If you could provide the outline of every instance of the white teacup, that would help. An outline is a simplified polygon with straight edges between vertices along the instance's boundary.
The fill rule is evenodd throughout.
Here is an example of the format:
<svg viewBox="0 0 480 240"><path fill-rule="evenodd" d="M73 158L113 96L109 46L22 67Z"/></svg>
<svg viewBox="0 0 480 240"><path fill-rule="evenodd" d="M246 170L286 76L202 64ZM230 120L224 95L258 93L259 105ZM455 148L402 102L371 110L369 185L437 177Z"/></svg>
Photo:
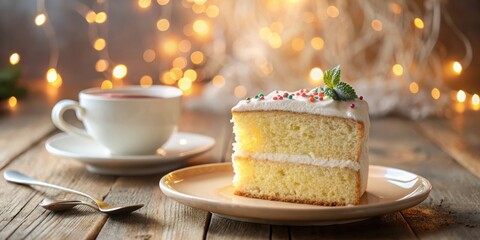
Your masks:
<svg viewBox="0 0 480 240"><path fill-rule="evenodd" d="M154 154L169 138L176 128L180 114L180 100L183 93L178 88L166 86L153 86L149 88L143 88L139 86L130 86L105 90L97 88L86 89L79 93L79 102L71 100L62 100L55 105L52 111L52 121L60 129L74 136L92 139L110 150L112 155L139 155ZM66 110L75 110L77 118L84 123L85 130L71 125L62 118Z"/></svg>

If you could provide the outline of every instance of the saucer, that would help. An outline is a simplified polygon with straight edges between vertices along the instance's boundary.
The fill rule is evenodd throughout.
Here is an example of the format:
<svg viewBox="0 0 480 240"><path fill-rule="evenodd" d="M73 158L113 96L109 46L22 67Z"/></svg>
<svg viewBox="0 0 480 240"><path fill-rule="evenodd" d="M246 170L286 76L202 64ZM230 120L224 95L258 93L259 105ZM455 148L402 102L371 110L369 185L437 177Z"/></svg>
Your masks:
<svg viewBox="0 0 480 240"><path fill-rule="evenodd" d="M343 224L363 220L371 217L399 211L417 205L427 198L432 187L428 180L413 173L398 169L380 166L370 165L369 170L368 183L366 192L362 197L359 205L330 207L256 199L234 195L232 181L234 174L231 163L217 163L190 167L174 171L164 176L160 181L160 188L165 195L185 205L209 211L222 217L240 221L268 224L283 225L320 225Z"/></svg>
<svg viewBox="0 0 480 240"><path fill-rule="evenodd" d="M63 133L56 134L48 139L45 145L47 151L57 156L72 158L85 163L88 171L95 173L109 175L144 175L162 172L167 172L178 168L184 166L187 159L205 152L209 150L214 146L215 142L213 138L203 135L183 132L175 132L170 138L157 152L157 154L147 155L111 155L109 151L104 147L92 140L85 139Z"/></svg>

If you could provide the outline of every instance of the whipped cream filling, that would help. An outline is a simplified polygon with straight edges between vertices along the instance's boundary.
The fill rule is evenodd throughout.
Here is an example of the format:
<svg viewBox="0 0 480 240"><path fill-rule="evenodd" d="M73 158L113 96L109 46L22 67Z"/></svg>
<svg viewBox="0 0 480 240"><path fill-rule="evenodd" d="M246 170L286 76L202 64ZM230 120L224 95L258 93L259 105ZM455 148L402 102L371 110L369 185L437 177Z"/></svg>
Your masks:
<svg viewBox="0 0 480 240"><path fill-rule="evenodd" d="M325 159L323 158L314 157L307 155L293 155L270 153L248 153L240 151L235 151L232 157L250 157L254 158L258 160L268 160L272 161L293 163L308 164L323 167L335 167L348 168L356 171L360 170L361 166L360 163L350 160L345 161Z"/></svg>

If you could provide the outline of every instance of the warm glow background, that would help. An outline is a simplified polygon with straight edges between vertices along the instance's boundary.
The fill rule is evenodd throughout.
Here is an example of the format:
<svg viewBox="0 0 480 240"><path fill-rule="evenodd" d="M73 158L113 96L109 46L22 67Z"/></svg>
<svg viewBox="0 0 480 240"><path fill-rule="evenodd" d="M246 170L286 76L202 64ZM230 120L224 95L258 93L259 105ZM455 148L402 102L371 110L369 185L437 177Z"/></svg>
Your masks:
<svg viewBox="0 0 480 240"><path fill-rule="evenodd" d="M185 90L188 95L195 84L211 81L212 86L222 87L229 81L223 76L206 76L202 74L202 67L212 56L206 56L201 48L215 36L215 22L220 10L214 2L207 4L203 1L170 1L166 0L110 1L106 9L95 9L102 0L80 1L86 6L92 6L93 11L83 8L78 4L67 1L45 1L46 14L39 13L36 1L0 1L0 65L19 64L24 68L22 82L38 79L44 79L52 86L58 88L70 84L108 88L125 84L138 84L147 87L153 84L173 84ZM467 101L476 103L480 91L480 61L480 20L477 16L480 11L480 2L473 0L466 0L458 2L448 1L447 8L455 23L471 42L473 49L473 60L469 67L465 68L458 62L465 54L465 49L452 30L442 26L437 46L439 55L444 63L444 83L456 91L450 97L459 103L467 92ZM310 39L294 38L291 43L292 51L301 51L307 44L319 51L325 46L321 37ZM283 27L273 24L268 28L260 29L259 34L264 36L271 48L276 49L282 45L282 40L273 30ZM310 81L321 82L323 70L313 66L309 74ZM395 63L389 70L396 76L401 77L406 70L404 66ZM381 31L386 27L379 19L373 19L370 27L375 31ZM340 13L333 5L325 9L329 17L336 18ZM234 96L243 96L247 94L247 89L240 85L234 88ZM413 81L408 87L410 93L417 93L422 86ZM421 29L425 27L423 20L416 17L412 23L416 28ZM440 89L433 87L431 91L431 98L438 99L442 93ZM16 99L10 99L9 104L16 104ZM52 54L56 63L52 69ZM83 11L83 16L74 11ZM58 59L54 48L58 48ZM50 40L52 32L56 37ZM96 33L91 31L94 25ZM52 41L56 47L52 47Z"/></svg>

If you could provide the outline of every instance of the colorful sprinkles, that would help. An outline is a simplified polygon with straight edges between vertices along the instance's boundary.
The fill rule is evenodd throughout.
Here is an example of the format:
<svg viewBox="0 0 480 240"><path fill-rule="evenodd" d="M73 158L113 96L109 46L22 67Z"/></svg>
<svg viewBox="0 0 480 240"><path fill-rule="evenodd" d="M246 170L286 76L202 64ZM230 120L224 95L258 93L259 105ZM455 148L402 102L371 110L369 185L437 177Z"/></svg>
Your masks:
<svg viewBox="0 0 480 240"><path fill-rule="evenodd" d="M295 92L277 91L273 92L276 94L272 97L272 100L277 101L281 101L288 98L290 100L295 100L295 98L299 99L300 98L306 98L307 102L314 103L319 101L323 101L325 97L325 95L322 88L318 87L320 88L315 88L311 90L305 89L301 89ZM249 103L254 100L260 101L265 100L265 95L262 93L260 93L256 95L251 97L247 97L245 100ZM351 103L349 108L354 109L355 108L355 104ZM364 99L363 95L358 97L359 101ZM329 98L331 97L326 97Z"/></svg>

